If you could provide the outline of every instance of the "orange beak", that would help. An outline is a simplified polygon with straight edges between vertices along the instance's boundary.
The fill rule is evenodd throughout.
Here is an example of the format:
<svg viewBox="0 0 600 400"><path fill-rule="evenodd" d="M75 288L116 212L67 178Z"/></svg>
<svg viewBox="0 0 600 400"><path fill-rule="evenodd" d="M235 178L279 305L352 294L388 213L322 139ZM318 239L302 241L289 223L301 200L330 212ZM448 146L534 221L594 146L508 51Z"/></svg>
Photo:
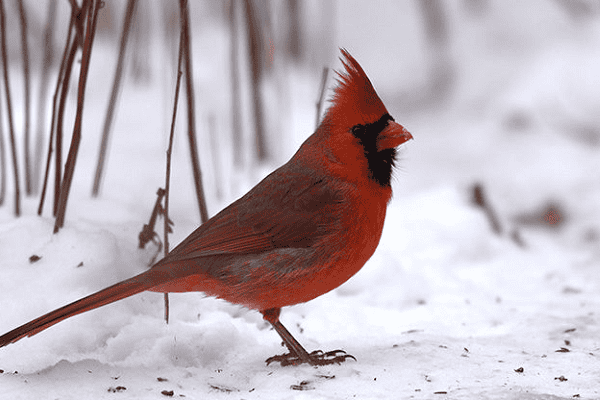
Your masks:
<svg viewBox="0 0 600 400"><path fill-rule="evenodd" d="M377 143L377 147L378 151L394 148L404 143L413 138L410 132L409 132L401 125L393 121L389 121L387 126L378 136Z"/></svg>

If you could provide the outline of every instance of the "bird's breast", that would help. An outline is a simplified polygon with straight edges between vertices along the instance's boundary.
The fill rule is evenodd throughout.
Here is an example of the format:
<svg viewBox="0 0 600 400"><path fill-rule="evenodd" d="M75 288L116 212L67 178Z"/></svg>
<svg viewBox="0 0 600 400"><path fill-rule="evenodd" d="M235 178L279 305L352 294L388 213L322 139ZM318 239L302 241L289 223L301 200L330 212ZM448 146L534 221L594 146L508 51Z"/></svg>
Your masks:
<svg viewBox="0 0 600 400"><path fill-rule="evenodd" d="M346 209L339 217L338 222L310 248L302 249L280 249L270 262L266 259L260 260L262 264L254 270L255 274L248 282L254 282L257 277L263 280L262 287L257 290L252 290L253 295L248 297L257 303L248 305L259 310L292 305L311 300L338 287L359 271L373 254L379 243L385 219L387 201L382 202L380 198L370 199L363 195L360 202L351 202L355 206ZM254 284L249 283L248 288Z"/></svg>

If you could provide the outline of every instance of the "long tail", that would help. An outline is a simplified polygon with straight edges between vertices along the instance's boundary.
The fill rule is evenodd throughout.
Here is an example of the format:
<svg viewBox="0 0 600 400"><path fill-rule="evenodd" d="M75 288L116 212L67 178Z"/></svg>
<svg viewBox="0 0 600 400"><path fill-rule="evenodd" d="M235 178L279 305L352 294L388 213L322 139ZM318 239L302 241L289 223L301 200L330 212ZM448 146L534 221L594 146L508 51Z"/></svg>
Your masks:
<svg viewBox="0 0 600 400"><path fill-rule="evenodd" d="M143 273L128 279L69 304L46 314L10 331L0 337L0 347L2 347L26 337L32 336L69 317L91 310L136 294L156 286L157 278L161 271L151 269Z"/></svg>

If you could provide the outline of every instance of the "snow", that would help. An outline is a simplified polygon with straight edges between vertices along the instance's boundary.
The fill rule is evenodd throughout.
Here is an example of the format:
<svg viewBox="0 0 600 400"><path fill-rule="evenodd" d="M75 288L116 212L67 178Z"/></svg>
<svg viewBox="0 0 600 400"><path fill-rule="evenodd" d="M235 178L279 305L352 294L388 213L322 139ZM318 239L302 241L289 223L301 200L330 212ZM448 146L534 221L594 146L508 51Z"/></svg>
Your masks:
<svg viewBox="0 0 600 400"><path fill-rule="evenodd" d="M504 26L516 14L510 7L495 5L497 16L459 32L454 43L459 83L451 104L443 108L401 115L405 103L394 97L399 72L389 73L352 34L346 46L363 65L393 116L410 130L416 139L403 147L380 248L362 270L341 287L310 302L283 309L282 322L307 349L344 349L358 360L325 367L265 365L264 359L285 351L278 336L257 312L195 293L171 295L171 323L164 324L162 294L144 293L64 321L37 335L0 349L0 399L198 398L283 399L398 398L431 399L600 399L600 208L598 137L598 71L600 59L597 25L572 32L556 10L528 29L521 25L514 33ZM13 219L10 205L0 208L0 333L7 331L42 314L144 270L158 249L137 249L137 234L150 215L156 189L163 184L165 137L163 88L129 87L121 95L128 103L118 113L102 198L90 199L89 193L98 140L84 138L65 228L53 236L53 219L34 216L37 199L26 199L24 217ZM199 221L191 189L185 139L180 128L176 145L171 212L175 223L172 244L181 241ZM320 78L290 69L289 94L294 97L292 121L314 121L312 95ZM235 176L220 182L230 202L276 165L242 173L227 165ZM483 211L472 204L470 187L480 181L504 231L495 235ZM535 222L548 202L559 204L562 220L558 227ZM93 90L88 109L103 109L108 90L99 78L90 81ZM194 60L200 71L211 71L197 78L207 89L216 67L207 60ZM228 202L211 193L212 183L205 183L212 215ZM85 127L101 126L103 112L87 113ZM299 143L295 135L282 153L291 155ZM530 34L513 53L506 48L525 34ZM504 41L494 53L486 47L492 39ZM510 236L518 230L523 246ZM211 177L210 165L203 165L205 176ZM543 32L553 32L552 39L544 39Z"/></svg>

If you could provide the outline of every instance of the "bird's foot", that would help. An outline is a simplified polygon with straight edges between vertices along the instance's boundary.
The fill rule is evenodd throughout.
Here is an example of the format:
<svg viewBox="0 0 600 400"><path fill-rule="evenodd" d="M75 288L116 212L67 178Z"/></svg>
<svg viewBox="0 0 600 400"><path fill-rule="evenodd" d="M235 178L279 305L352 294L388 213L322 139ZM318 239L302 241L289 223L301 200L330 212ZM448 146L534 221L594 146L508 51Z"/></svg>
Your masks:
<svg viewBox="0 0 600 400"><path fill-rule="evenodd" d="M305 363L315 366L329 365L334 363L339 364L346 361L347 358L353 358L356 362L356 358L342 350L337 350L326 352L326 353L320 350L316 350L307 355L308 358L301 357L296 354L288 353L281 355L272 356L266 360L267 366L272 362L279 362L281 366L298 365Z"/></svg>

